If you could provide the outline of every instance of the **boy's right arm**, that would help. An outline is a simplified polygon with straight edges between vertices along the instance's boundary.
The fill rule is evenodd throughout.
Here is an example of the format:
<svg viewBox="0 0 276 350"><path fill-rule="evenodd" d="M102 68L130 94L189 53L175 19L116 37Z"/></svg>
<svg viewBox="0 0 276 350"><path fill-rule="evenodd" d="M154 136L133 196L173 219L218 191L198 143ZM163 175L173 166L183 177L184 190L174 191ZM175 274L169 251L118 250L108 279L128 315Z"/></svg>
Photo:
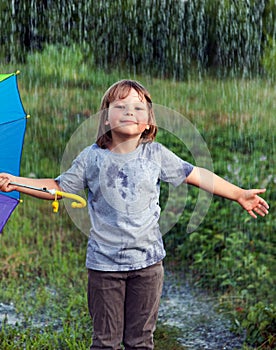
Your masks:
<svg viewBox="0 0 276 350"><path fill-rule="evenodd" d="M52 200L54 196L46 192L38 191L18 186L10 184L12 183L16 183L29 186L40 188L55 189L61 191L61 189L57 183L54 179L36 179L30 178L20 177L5 173L0 173L0 191L5 192L17 191L39 198Z"/></svg>

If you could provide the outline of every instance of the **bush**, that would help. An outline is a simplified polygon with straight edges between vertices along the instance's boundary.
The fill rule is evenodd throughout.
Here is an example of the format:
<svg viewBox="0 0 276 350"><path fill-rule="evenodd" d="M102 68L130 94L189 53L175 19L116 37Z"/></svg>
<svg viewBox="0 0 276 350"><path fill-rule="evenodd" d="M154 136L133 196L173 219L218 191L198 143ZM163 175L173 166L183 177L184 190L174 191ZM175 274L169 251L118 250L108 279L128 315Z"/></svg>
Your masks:
<svg viewBox="0 0 276 350"><path fill-rule="evenodd" d="M273 349L276 344L276 336L275 332L276 328L276 306L272 304L267 305L262 302L260 302L252 306L251 306L245 319L246 320L242 321L242 325L247 331L247 341L256 346L260 346L267 349Z"/></svg>

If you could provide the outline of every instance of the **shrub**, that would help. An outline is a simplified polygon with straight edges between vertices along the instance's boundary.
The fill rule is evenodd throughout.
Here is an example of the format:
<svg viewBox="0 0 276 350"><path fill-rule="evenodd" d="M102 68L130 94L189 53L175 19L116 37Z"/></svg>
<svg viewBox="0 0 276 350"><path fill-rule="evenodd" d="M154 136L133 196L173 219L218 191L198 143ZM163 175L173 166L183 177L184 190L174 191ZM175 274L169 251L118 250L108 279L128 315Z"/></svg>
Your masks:
<svg viewBox="0 0 276 350"><path fill-rule="evenodd" d="M268 305L262 302L260 302L250 307L247 315L245 320L242 322L242 326L247 330L247 341L257 346L262 346L262 348L273 349L276 344L276 336L275 332L276 328L276 306L272 304Z"/></svg>

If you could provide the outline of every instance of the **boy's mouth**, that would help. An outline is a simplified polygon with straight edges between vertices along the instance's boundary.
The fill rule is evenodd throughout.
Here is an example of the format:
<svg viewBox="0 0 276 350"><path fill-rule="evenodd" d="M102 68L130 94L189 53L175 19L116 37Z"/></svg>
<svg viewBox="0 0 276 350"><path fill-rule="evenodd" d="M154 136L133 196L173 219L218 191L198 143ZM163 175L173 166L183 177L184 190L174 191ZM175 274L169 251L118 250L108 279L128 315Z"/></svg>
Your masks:
<svg viewBox="0 0 276 350"><path fill-rule="evenodd" d="M140 124L138 122L133 120L127 120L129 119L125 120L122 120L121 123L124 124Z"/></svg>

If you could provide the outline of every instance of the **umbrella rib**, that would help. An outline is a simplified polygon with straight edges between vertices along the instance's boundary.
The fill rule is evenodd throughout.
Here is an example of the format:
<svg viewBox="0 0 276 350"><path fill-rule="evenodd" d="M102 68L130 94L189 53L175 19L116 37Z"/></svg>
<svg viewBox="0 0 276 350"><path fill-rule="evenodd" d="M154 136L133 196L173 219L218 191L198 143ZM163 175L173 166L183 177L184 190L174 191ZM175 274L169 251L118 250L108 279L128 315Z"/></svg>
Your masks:
<svg viewBox="0 0 276 350"><path fill-rule="evenodd" d="M49 190L46 188L39 188L27 185L25 185L13 182L10 182L11 185L14 185L20 187L29 189L38 191L42 192L46 192L49 193Z"/></svg>
<svg viewBox="0 0 276 350"><path fill-rule="evenodd" d="M23 119L29 119L30 117L30 115L25 115L25 116L14 120L8 121L1 123L0 122L1 125L5 125L9 124L14 123Z"/></svg>

